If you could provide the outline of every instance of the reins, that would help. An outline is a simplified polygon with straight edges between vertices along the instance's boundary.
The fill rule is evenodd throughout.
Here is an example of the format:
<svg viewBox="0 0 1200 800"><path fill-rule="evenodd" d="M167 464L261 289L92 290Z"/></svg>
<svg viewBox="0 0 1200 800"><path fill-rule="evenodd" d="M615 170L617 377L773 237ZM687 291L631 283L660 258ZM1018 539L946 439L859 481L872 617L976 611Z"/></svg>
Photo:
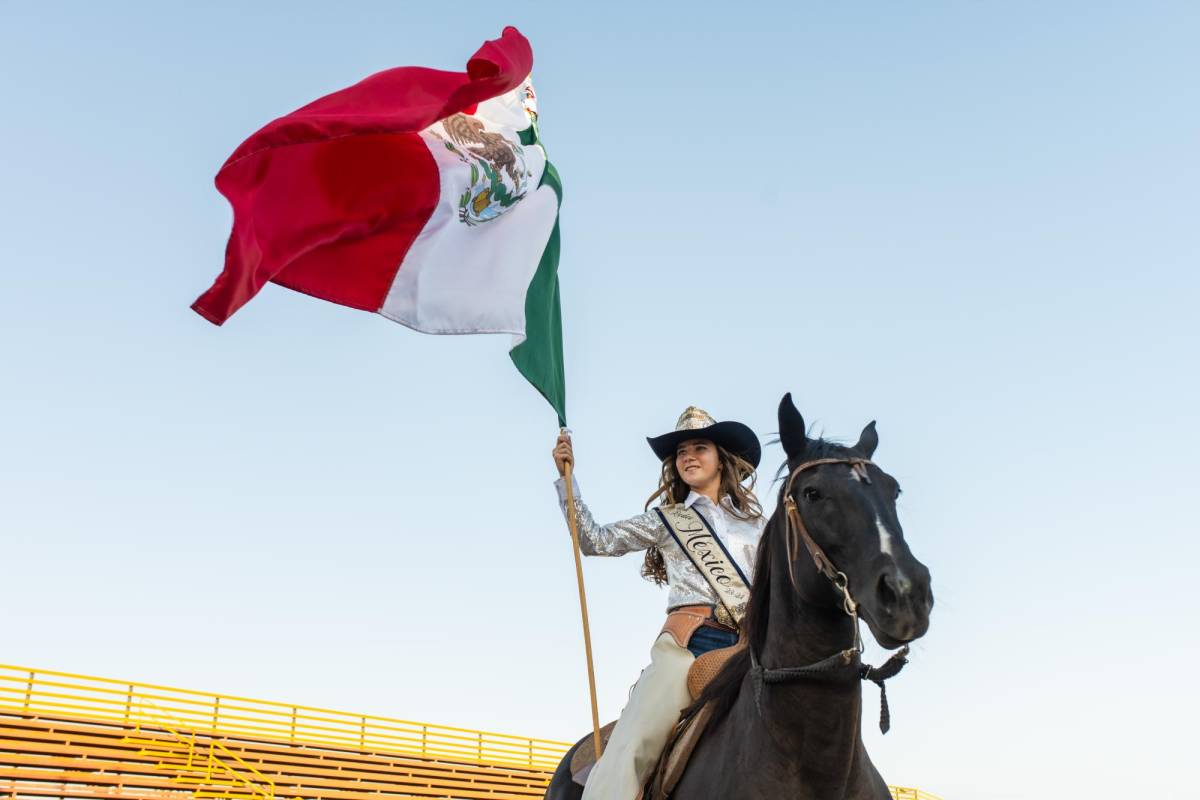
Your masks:
<svg viewBox="0 0 1200 800"><path fill-rule="evenodd" d="M792 493L796 479L803 472L827 464L848 464L864 483L872 483L867 468L872 462L867 458L822 458L802 463L791 471L784 489L789 580L794 590L799 593L794 571L794 563L799 554L798 538L805 546L819 572L826 577L841 594L843 611L852 618L854 625L853 641L851 647L812 664L798 667L766 668L760 664L752 643L748 643L756 707L761 716L761 698L764 685L796 682L804 680L833 681L855 676L862 680L870 680L878 686L881 692L880 731L886 734L890 728L890 714L884 682L897 674L907 662L908 646L904 645L879 668L863 664L860 658L863 650L857 604L851 593L847 576L837 568L808 532Z"/></svg>

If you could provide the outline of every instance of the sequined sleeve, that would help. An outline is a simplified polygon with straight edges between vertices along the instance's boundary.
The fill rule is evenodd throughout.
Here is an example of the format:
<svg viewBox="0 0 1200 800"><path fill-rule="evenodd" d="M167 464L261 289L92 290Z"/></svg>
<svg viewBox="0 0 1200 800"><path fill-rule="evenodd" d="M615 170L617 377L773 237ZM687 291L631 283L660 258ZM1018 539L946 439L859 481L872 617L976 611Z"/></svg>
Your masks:
<svg viewBox="0 0 1200 800"><path fill-rule="evenodd" d="M648 511L625 520L603 525L597 524L587 506L581 499L578 483L574 483L574 511L579 532L581 552L587 555L618 556L631 552L645 550L653 546L662 546L669 535L655 511ZM560 506L566 519L566 489L565 480L560 478L556 482Z"/></svg>

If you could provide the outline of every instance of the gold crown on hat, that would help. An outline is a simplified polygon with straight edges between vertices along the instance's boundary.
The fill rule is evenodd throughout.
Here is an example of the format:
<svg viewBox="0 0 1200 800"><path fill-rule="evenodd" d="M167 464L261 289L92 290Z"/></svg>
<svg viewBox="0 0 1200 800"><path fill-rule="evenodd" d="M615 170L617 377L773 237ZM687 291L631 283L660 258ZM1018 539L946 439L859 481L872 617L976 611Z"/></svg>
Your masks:
<svg viewBox="0 0 1200 800"><path fill-rule="evenodd" d="M707 428L716 424L715 419L705 411L695 406L689 406L679 417L675 427L675 431L696 430Z"/></svg>

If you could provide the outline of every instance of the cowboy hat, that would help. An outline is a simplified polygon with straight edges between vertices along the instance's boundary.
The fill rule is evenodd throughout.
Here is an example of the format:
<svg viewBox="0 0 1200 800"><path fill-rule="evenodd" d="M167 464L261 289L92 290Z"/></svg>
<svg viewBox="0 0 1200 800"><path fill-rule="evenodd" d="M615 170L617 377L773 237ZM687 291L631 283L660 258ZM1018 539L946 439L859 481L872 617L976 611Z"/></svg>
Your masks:
<svg viewBox="0 0 1200 800"><path fill-rule="evenodd" d="M758 438L748 426L734 421L716 422L706 411L690 405L679 418L674 431L655 437L647 437L647 441L657 457L662 460L674 457L678 447L682 442L694 439L707 439L749 462L756 469L761 459L761 448Z"/></svg>

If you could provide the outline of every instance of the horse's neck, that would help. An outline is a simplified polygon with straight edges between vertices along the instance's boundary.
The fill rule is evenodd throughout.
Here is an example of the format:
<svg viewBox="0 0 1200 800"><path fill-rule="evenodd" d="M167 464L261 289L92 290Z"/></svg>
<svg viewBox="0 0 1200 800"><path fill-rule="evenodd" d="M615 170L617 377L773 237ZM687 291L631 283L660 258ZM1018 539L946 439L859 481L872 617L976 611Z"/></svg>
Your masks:
<svg viewBox="0 0 1200 800"><path fill-rule="evenodd" d="M763 688L761 720L772 741L786 752L797 754L804 774L821 784L843 785L861 765L857 763L860 752L861 684L856 677L842 683L800 680L794 683L771 684ZM766 668L799 667L810 665L853 646L855 631L853 621L841 609L815 605L802 599L792 586L784 558L775 558L772 565L771 592L767 631L759 662ZM824 578L805 575L810 589L825 591Z"/></svg>
<svg viewBox="0 0 1200 800"><path fill-rule="evenodd" d="M793 588L785 558L773 559L770 590L771 594L766 634L762 649L761 663L767 667L800 666L814 663L853 646L855 633L853 620L837 606L819 606L807 600ZM797 576L797 581L809 584L809 593L814 595L828 588L821 583L826 580L814 571L815 576Z"/></svg>

